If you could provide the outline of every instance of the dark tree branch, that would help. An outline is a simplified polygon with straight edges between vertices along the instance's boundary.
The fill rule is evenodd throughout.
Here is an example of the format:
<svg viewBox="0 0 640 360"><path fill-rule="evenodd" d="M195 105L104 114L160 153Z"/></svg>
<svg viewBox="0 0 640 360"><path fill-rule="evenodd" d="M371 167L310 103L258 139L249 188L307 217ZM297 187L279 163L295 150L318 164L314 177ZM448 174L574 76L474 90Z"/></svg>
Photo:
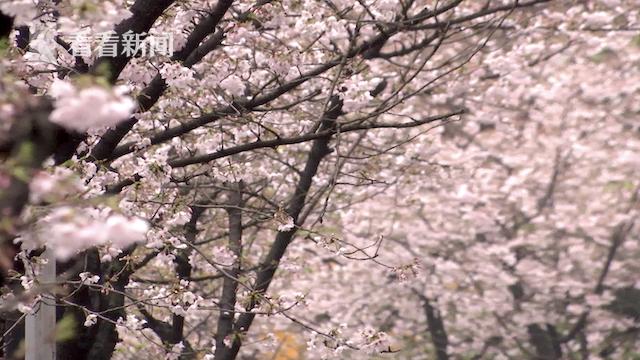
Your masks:
<svg viewBox="0 0 640 360"><path fill-rule="evenodd" d="M7 271L21 266L21 262L14 263L13 258L19 247L12 242L19 227L19 218L22 211L29 199L29 183L33 174L41 168L43 161L53 154L60 145L68 140L70 134L60 127L48 121L49 114L52 109L52 105L46 98L26 96L26 104L20 108L7 137L0 145L0 156L3 160L7 174L1 174L9 179L9 185L0 190L0 216L5 220L0 228L0 287L4 284Z"/></svg>
<svg viewBox="0 0 640 360"><path fill-rule="evenodd" d="M612 263L620 247L625 240L630 230L633 228L634 222L622 222L616 226L611 236L611 243L604 266L600 273L598 280L594 289L594 293L599 295L603 293L605 289L604 284ZM589 311L585 311L581 315L576 323L567 334L566 336L560 338L560 343L566 343L573 340L587 326ZM636 202L635 198L632 202Z"/></svg>
<svg viewBox="0 0 640 360"><path fill-rule="evenodd" d="M346 60L360 56L364 56L368 59L380 57L381 44L385 43L395 34L403 30L406 25L397 24L388 28L370 39L352 48L344 54L333 59L303 74L298 77L275 88L264 94L257 93L245 100L234 101L233 103L172 128L163 131L150 136L152 146L182 135L204 125L214 122L225 116L237 114L244 112L252 111L258 107L266 104L295 89L299 86L341 64ZM457 0L433 12L429 11L422 12L407 22L410 24L417 24L447 11L459 4L461 0ZM135 143L126 143L115 148L109 158L114 159L135 151ZM438 29L444 25L438 23ZM502 11L502 7L495 10Z"/></svg>
<svg viewBox="0 0 640 360"><path fill-rule="evenodd" d="M207 54L219 46L224 36L224 31L219 31L201 46L197 47L207 36L213 32L233 2L232 0L220 0L213 12L203 19L198 24L188 37L186 43L181 50L172 55L172 61L176 61L183 62L183 65L190 68ZM136 117L132 117L128 120L120 124L113 129L107 131L91 152L91 157L96 160L103 160L109 157L118 144L137 122ZM167 84L159 73L152 80L142 91L137 97L137 101L139 105L139 112L146 112L158 101L167 88Z"/></svg>
<svg viewBox="0 0 640 360"><path fill-rule="evenodd" d="M147 33L151 28L157 19L161 16L163 12L173 4L175 0L138 0L131 6L130 10L133 15L116 25L114 30L119 39L125 33L129 31L138 34ZM122 71L132 58L120 52L117 56L102 57L96 60L94 64L90 69L91 73L99 73L107 64L108 73L107 79L114 84Z"/></svg>
<svg viewBox="0 0 640 360"><path fill-rule="evenodd" d="M235 335L230 351L223 357L215 360L228 360L235 359L242 343L242 335L248 332L256 314L251 312L261 301L261 297L265 294L279 265L280 261L284 255L296 232L297 227L301 225L298 219L305 204L306 198L321 162L331 151L328 145L331 138L331 133L313 141L307 161L301 177L286 212L292 217L296 226L292 230L278 232L275 241L266 257L262 262L253 289L253 295L249 304L246 308L247 312L240 315L234 327ZM335 96L330 100L330 105L323 117L319 131L335 128L336 119L342 114L342 101Z"/></svg>
<svg viewBox="0 0 640 360"><path fill-rule="evenodd" d="M438 360L448 360L449 358L447 349L448 347L448 338L443 321L438 311L431 304L427 297L413 288L413 292L420 298L423 303L423 307L427 322L427 329L430 335L436 354Z"/></svg>
<svg viewBox="0 0 640 360"><path fill-rule="evenodd" d="M233 322L235 313L236 295L238 284L237 279L241 272L242 262L242 214L243 200L242 195L244 183L240 181L234 184L227 184L230 188L228 205L227 209L229 228L229 239L228 248L236 257L233 263L227 271L229 276L225 276L223 283L222 294L220 300L220 312L217 325L217 332L215 338L216 344L215 359L225 359L229 357L231 348L226 345L231 340L226 338L233 335Z"/></svg>
<svg viewBox="0 0 640 360"><path fill-rule="evenodd" d="M296 137L280 138L269 140L258 141L251 143L247 143L233 147L228 148L209 154L199 155L183 159L170 161L169 165L175 168L193 164L204 163L232 155L248 151L264 148L277 148L278 146L295 144L309 141L336 134L337 128L333 128L318 132L301 135ZM437 121L444 120L457 115L461 115L463 111L457 111L447 114L430 117L417 121L404 123L386 124L378 124L374 123L368 124L357 124L340 127L340 133L346 133L363 130L387 128L402 128L419 126Z"/></svg>

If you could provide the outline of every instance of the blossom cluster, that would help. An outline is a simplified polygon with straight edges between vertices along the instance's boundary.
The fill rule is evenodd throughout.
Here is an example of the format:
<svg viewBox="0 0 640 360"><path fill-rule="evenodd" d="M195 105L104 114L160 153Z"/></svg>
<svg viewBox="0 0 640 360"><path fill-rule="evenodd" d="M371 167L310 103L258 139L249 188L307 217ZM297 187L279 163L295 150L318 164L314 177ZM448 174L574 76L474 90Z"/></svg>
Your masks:
<svg viewBox="0 0 640 360"><path fill-rule="evenodd" d="M104 88L97 85L93 85L86 88L79 88L70 82L56 79L51 85L49 93L55 100L55 108L49 117L51 121L71 130L82 132L95 128L111 127L128 118L136 108L136 103L126 95L127 88L117 86L110 90Z"/></svg>
<svg viewBox="0 0 640 360"><path fill-rule="evenodd" d="M143 241L149 228L148 223L142 219L129 217L104 209L78 208L63 206L54 209L40 219L37 223L35 229L22 235L19 239L26 248L34 249L43 245L51 248L58 259L67 260L81 251L96 246L112 246L116 249L123 249L132 244Z"/></svg>

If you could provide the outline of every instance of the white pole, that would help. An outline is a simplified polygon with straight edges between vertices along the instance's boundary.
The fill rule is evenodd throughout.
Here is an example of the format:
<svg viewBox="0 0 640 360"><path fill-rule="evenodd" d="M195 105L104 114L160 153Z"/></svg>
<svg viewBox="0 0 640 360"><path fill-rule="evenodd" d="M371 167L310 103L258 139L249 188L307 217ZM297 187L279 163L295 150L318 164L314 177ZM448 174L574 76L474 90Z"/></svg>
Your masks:
<svg viewBox="0 0 640 360"><path fill-rule="evenodd" d="M47 290L42 295L43 301L38 302L34 309L33 313L26 316L25 336L26 346L26 356L25 360L55 360L56 356L55 330L56 322L56 317L55 298L52 293L52 286L46 286ZM47 248L40 258L47 259L47 264L42 265L41 272L38 276L38 281L43 284L54 284L56 277L56 269L55 258L51 250Z"/></svg>

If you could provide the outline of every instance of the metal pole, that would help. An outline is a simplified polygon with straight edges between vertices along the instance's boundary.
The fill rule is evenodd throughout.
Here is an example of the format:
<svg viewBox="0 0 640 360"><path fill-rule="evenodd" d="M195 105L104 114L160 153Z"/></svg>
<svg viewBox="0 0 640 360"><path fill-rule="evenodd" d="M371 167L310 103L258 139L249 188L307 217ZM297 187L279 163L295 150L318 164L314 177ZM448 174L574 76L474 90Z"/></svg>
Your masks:
<svg viewBox="0 0 640 360"><path fill-rule="evenodd" d="M25 360L55 360L56 356L55 330L56 322L56 317L55 298L51 291L45 291L42 295L43 301L38 302L34 309L33 313L26 316L25 330L26 352ZM42 265L41 272L38 276L38 281L43 284L51 284L55 282L56 274L56 270L55 257L50 249L46 249L41 257L47 260L47 264Z"/></svg>

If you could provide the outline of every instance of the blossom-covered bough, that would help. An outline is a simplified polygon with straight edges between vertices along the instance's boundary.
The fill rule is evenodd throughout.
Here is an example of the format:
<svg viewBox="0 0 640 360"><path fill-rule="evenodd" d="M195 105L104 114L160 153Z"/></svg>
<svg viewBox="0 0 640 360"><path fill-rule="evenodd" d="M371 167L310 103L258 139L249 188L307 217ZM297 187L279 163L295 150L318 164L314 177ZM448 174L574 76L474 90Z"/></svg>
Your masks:
<svg viewBox="0 0 640 360"><path fill-rule="evenodd" d="M390 357L402 359L497 358L633 358L638 344L638 231L634 221L638 211L640 50L636 0L603 0L576 4L549 0L335 1L6 0L1 2L2 26L0 97L0 180L3 353L10 354L19 349L21 313L27 313L43 293L55 294L61 324L58 355L61 359L133 359L157 356L172 359L298 358L321 359ZM50 248L59 260L55 285L36 281L42 248ZM154 40L170 36L174 53L145 51ZM124 42L136 33L142 41L133 53ZM104 52L109 41L116 41L116 55ZM76 52L84 38L92 54Z"/></svg>

